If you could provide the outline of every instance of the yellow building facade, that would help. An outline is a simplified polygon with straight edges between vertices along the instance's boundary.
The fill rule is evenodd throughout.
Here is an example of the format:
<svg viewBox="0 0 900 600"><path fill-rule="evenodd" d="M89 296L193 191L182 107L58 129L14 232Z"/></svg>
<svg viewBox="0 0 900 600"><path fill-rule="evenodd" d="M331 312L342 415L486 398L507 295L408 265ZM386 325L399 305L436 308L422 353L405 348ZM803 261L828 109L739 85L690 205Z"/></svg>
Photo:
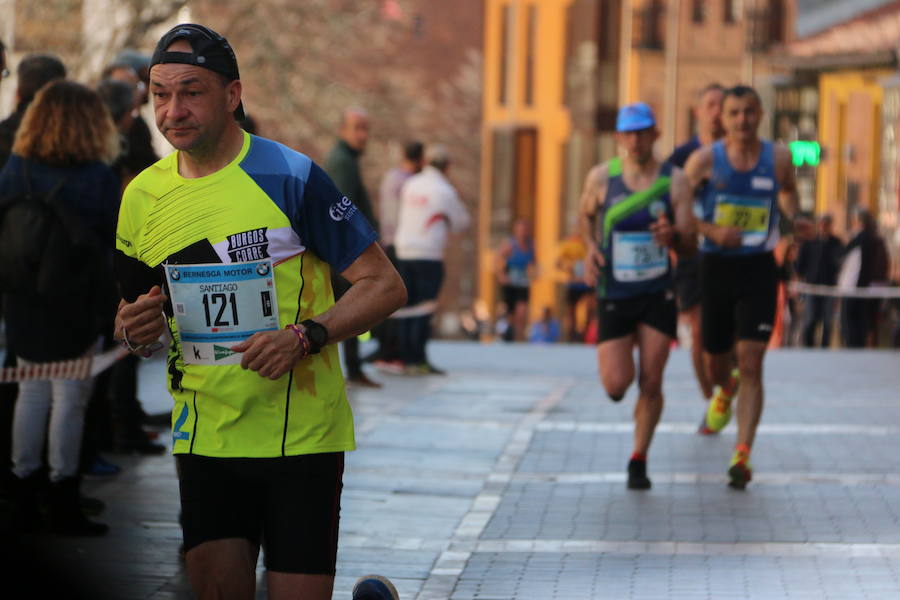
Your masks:
<svg viewBox="0 0 900 600"><path fill-rule="evenodd" d="M531 289L531 317L543 307L556 305L556 283L553 277L555 254L561 230L560 193L562 182L562 153L570 134L570 115L564 103L564 67L568 0L487 0L485 4L485 51L480 218L478 236L480 251L479 296L492 311L497 301L494 265L497 246L510 235L512 220L522 217L532 221L539 274Z"/></svg>
<svg viewBox="0 0 900 600"><path fill-rule="evenodd" d="M891 75L892 71L880 69L862 69L824 73L819 76L819 142L826 152L817 172L816 212L833 214L838 230L847 230L851 225L850 214L857 207L869 209L877 215L878 209L879 181L881 173L881 147L882 111L884 91L881 81Z"/></svg>

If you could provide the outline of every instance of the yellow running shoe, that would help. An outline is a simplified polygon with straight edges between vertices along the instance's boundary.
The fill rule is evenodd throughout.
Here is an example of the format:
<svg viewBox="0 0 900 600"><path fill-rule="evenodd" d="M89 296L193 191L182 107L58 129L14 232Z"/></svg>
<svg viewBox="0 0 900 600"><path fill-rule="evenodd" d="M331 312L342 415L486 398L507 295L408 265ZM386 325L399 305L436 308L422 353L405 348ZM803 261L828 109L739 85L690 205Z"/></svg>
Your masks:
<svg viewBox="0 0 900 600"><path fill-rule="evenodd" d="M728 475L730 479L728 486L738 490L744 490L748 482L752 480L752 466L749 457L749 453L741 450L735 450L731 459Z"/></svg>
<svg viewBox="0 0 900 600"><path fill-rule="evenodd" d="M728 394L721 386L716 386L712 397L709 402L706 417L706 426L709 432L713 433L721 431L727 425L731 418L732 414L732 395Z"/></svg>
<svg viewBox="0 0 900 600"><path fill-rule="evenodd" d="M719 386L715 386L713 395L709 402L706 417L706 428L702 433L707 434L716 433L722 430L729 422L732 415L732 401L736 394L739 386L740 375L738 369L734 368L730 375L729 381L726 387Z"/></svg>

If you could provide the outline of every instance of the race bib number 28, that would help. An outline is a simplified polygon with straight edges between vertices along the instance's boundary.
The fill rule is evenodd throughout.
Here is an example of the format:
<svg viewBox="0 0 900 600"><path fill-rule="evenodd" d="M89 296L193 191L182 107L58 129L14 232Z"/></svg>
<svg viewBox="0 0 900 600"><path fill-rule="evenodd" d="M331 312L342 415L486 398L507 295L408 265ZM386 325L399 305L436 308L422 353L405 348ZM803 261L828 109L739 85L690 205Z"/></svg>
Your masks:
<svg viewBox="0 0 900 600"><path fill-rule="evenodd" d="M279 325L273 267L270 260L225 264L166 265L165 270L185 361L190 364L211 365L240 364L241 354L233 352L230 347L261 331L277 330Z"/></svg>
<svg viewBox="0 0 900 600"><path fill-rule="evenodd" d="M668 270L668 257L666 249L655 243L650 232L617 232L613 232L613 275L616 280L623 282L636 282L645 281L657 278L665 274Z"/></svg>

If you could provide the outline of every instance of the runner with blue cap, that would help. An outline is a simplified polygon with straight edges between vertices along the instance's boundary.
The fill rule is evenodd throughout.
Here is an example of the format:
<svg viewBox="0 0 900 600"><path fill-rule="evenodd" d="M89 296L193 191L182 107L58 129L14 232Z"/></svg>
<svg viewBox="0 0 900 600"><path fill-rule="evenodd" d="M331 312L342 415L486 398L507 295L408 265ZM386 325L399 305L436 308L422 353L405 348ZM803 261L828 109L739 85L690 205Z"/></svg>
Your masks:
<svg viewBox="0 0 900 600"><path fill-rule="evenodd" d="M623 106L619 111L617 116L616 131L621 132L638 131L656 127L656 121L651 107L645 103L640 102Z"/></svg>
<svg viewBox="0 0 900 600"><path fill-rule="evenodd" d="M629 489L649 489L651 484L646 472L647 453L663 407L662 376L677 329L677 313L672 284L672 267L669 256L670 248L682 254L695 251L690 190L681 170L668 163L658 163L653 154L653 146L659 135L653 111L645 102L622 106L618 114L616 140L625 154L593 168L588 174L580 202L580 220L589 250L585 265L586 281L597 288L599 323L597 356L601 383L614 403L622 399L639 370L639 392L636 408L633 452L627 468ZM639 350L639 369L634 366L633 349Z"/></svg>

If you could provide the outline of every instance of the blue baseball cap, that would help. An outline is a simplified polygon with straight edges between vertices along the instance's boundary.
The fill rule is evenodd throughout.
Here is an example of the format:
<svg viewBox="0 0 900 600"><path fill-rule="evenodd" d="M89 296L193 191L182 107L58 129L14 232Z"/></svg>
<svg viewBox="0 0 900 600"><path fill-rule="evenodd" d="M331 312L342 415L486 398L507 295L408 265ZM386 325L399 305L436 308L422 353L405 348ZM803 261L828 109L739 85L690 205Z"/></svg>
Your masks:
<svg viewBox="0 0 900 600"><path fill-rule="evenodd" d="M616 132L622 132L637 131L656 126L654 114L650 106L642 102L638 102L624 106L619 109L616 124Z"/></svg>

